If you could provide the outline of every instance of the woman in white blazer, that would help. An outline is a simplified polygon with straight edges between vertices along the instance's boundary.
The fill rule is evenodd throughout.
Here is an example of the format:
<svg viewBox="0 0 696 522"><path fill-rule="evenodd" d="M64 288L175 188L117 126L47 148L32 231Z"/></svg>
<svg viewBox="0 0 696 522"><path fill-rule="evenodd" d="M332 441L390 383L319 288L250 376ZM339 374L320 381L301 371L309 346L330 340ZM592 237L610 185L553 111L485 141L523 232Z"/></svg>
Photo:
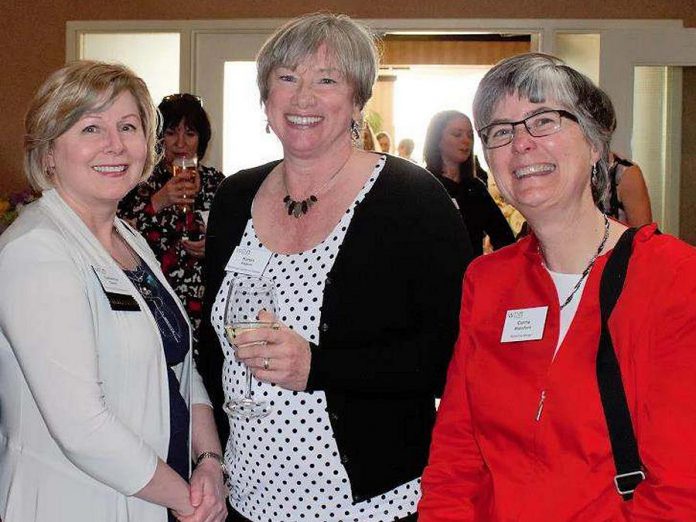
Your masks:
<svg viewBox="0 0 696 522"><path fill-rule="evenodd" d="M165 522L169 517L188 522L218 522L226 518L220 448L206 392L190 357L190 327L185 312L159 270L159 265L143 238L116 217L117 202L153 169L156 159L157 114L144 83L126 67L82 60L68 65L51 75L33 98L25 122L25 170L29 181L43 196L27 208L0 238L0 516L4 522L125 522ZM192 456L197 463L191 474Z"/></svg>

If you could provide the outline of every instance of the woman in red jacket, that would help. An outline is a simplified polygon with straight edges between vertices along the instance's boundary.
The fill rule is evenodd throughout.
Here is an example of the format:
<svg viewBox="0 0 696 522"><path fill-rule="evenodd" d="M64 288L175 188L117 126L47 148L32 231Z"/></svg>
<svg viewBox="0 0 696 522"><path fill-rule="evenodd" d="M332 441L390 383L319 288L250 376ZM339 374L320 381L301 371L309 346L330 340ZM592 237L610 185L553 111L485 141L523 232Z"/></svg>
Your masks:
<svg viewBox="0 0 696 522"><path fill-rule="evenodd" d="M647 225L637 231L622 293L608 323L642 465L631 478L645 477L628 486L617 473L595 369L601 327L599 289L605 265L626 226L605 217L596 207L592 198L606 190L610 132L604 94L590 80L552 56L528 53L499 62L483 79L474 101L474 115L488 163L504 198L524 214L533 234L508 248L473 261L466 274L458 339L433 437L429 462L423 476L419 521L496 522L594 522L696 520L696 389L696 306L696 249ZM636 487L632 497L618 492Z"/></svg>

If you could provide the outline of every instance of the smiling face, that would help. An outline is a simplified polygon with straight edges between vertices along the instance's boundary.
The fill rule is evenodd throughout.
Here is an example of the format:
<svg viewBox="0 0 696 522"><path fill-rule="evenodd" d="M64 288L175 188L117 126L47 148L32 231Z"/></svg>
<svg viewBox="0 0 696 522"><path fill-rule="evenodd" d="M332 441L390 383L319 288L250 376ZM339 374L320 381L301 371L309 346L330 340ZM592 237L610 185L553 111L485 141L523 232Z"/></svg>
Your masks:
<svg viewBox="0 0 696 522"><path fill-rule="evenodd" d="M278 67L271 72L269 82L270 90L265 105L265 109L269 124L282 143L285 155L301 158L317 157L326 154L333 155L340 151L351 147L350 128L352 119L359 120L359 108L354 104L353 87L338 69L325 47L321 46L317 52L300 62L294 70L286 67Z"/></svg>
<svg viewBox="0 0 696 522"><path fill-rule="evenodd" d="M473 129L470 120L466 117L461 116L456 116L447 123L444 129L439 145L439 149L442 157L442 161L444 165L458 165L465 162L472 153L473 141Z"/></svg>
<svg viewBox="0 0 696 522"><path fill-rule="evenodd" d="M561 128L557 133L541 137L532 137L521 123L515 127L513 140L510 144L494 149L486 149L486 159L499 189L506 201L518 209L528 218L530 213L552 209L568 211L581 205L593 205L590 184L590 174L593 164L599 159L599 155L586 139L580 126L567 118L562 118ZM552 99L538 104L511 94L499 101L490 123L518 121L543 110L563 108Z"/></svg>
<svg viewBox="0 0 696 522"><path fill-rule="evenodd" d="M132 94L126 91L117 96L107 108L99 112L87 112L71 127L54 141L46 161L54 172L54 186L68 204L79 213L100 209L115 211L118 202L140 181L147 155L147 142L143 130L137 104Z"/></svg>
<svg viewBox="0 0 696 522"><path fill-rule="evenodd" d="M175 157L192 157L197 155L199 140L199 133L186 125L186 122L183 118L176 126L168 128L164 132L163 140L164 148L164 159L167 164L171 164Z"/></svg>

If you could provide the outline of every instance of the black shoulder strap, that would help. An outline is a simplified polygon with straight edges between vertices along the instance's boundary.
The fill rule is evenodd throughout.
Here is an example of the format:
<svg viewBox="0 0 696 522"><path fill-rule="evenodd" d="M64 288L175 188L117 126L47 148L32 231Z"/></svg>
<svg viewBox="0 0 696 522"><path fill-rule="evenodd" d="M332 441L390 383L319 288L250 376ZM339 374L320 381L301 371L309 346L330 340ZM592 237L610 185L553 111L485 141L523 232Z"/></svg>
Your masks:
<svg viewBox="0 0 696 522"><path fill-rule="evenodd" d="M608 326L608 320L622 291L633 246L633 240L637 229L632 228L625 231L617 243L603 271L600 288L601 331L596 363L596 370L600 394L606 419L617 473L614 480L617 491L626 500L630 500L636 487L645 477L623 385L620 370Z"/></svg>

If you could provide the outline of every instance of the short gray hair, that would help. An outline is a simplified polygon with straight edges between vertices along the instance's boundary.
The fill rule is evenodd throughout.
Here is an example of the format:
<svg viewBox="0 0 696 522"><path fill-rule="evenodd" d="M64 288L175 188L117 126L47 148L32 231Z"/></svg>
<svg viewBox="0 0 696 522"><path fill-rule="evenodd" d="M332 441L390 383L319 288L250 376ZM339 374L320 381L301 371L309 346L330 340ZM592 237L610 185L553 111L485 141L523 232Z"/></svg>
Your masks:
<svg viewBox="0 0 696 522"><path fill-rule="evenodd" d="M261 102L265 103L269 94L269 75L276 67L296 68L303 59L316 53L320 46L325 45L329 53L335 60L338 68L352 86L354 91L354 102L361 111L372 95L372 89L377 77L379 63L375 37L367 27L342 14L314 13L291 20L277 30L264 44L257 56L257 82L260 93Z"/></svg>
<svg viewBox="0 0 696 522"><path fill-rule="evenodd" d="M86 112L104 110L123 92L130 92L135 99L147 144L148 155L145 162L142 175L144 179L148 177L158 160L156 149L158 131L160 123L157 109L153 103L145 82L124 65L85 60L78 60L70 63L51 74L38 90L31 102L25 117L24 158L24 168L27 179L34 189L41 191L54 187L52 178L47 171L47 156L55 140L72 127Z"/></svg>
<svg viewBox="0 0 696 522"><path fill-rule="evenodd" d="M555 101L578 118L578 122L586 138L601 155L597 165L597 184L592 188L595 201L606 201L609 189L608 170L608 158L611 138L616 125L615 112L609 96L592 82L589 78L569 66L557 57L540 53L526 53L503 60L490 69L479 84L473 103L473 113L477 131L490 124L499 102L508 95L516 95L536 103L543 102L550 99Z"/></svg>

